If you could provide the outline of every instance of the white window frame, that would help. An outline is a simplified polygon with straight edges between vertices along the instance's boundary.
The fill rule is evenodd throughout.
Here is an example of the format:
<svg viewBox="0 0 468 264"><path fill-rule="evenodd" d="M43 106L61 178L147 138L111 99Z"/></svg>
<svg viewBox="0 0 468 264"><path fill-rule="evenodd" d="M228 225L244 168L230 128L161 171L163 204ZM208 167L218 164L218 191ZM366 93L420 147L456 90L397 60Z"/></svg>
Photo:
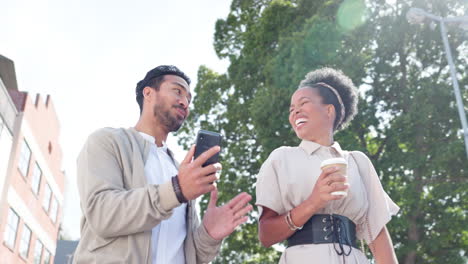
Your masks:
<svg viewBox="0 0 468 264"><path fill-rule="evenodd" d="M52 194L52 190L49 185L48 183L45 184L44 195L42 205L45 211L48 213L50 208Z"/></svg>
<svg viewBox="0 0 468 264"><path fill-rule="evenodd" d="M31 238L32 232L30 228L25 224L23 226L22 234L20 242L20 246L19 250L20 256L21 256L25 259L28 259L28 254L29 256Z"/></svg>
<svg viewBox="0 0 468 264"><path fill-rule="evenodd" d="M54 194L53 196L52 194L52 199L50 211L50 217L53 222L56 223L57 219L58 211L58 201Z"/></svg>
<svg viewBox="0 0 468 264"><path fill-rule="evenodd" d="M18 165L19 170L24 177L28 177L27 176L29 169L29 164L31 159L32 153L31 149L25 139L24 138L21 147L19 160Z"/></svg>
<svg viewBox="0 0 468 264"><path fill-rule="evenodd" d="M31 182L31 186L34 194L37 196L39 195L40 191L40 186L42 178L43 172L42 174L42 170L37 162L38 161L36 161L34 166L32 178Z"/></svg>
<svg viewBox="0 0 468 264"><path fill-rule="evenodd" d="M33 263L36 264L40 264L42 259L43 251L43 246L42 242L38 239L37 238L34 253L34 258Z"/></svg>
<svg viewBox="0 0 468 264"><path fill-rule="evenodd" d="M7 225L6 223L4 234L4 241L5 245L11 249L14 249L16 241L17 235L20 219L19 215L10 207L9 209L8 216Z"/></svg>
<svg viewBox="0 0 468 264"><path fill-rule="evenodd" d="M45 249L44 256L44 262L42 263L46 264L50 264L51 263L50 259L51 261L51 251L50 253L48 249Z"/></svg>

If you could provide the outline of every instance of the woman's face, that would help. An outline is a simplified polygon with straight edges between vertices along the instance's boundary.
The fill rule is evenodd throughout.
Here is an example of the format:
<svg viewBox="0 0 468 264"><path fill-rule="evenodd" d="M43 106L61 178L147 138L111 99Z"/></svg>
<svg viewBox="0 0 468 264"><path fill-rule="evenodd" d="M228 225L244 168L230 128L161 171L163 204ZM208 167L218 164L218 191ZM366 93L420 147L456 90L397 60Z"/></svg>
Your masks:
<svg viewBox="0 0 468 264"><path fill-rule="evenodd" d="M333 124L334 116L333 105L322 104L322 98L319 94L317 89L306 87L297 90L292 96L291 99L289 121L299 139L311 140L316 139L316 137L325 134L323 133L333 132Z"/></svg>

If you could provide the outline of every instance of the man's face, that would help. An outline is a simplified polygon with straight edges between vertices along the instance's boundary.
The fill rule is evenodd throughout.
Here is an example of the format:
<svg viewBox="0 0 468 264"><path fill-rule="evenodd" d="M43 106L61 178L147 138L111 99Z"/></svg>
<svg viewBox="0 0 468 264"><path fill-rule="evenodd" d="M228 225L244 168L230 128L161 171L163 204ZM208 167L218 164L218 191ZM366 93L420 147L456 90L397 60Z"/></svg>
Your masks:
<svg viewBox="0 0 468 264"><path fill-rule="evenodd" d="M183 78L175 75L165 75L163 81L160 86L159 91L154 90L153 111L154 117L158 120L161 125L165 126L168 132L173 132L179 129L189 114L189 105L191 100L191 96L188 84Z"/></svg>

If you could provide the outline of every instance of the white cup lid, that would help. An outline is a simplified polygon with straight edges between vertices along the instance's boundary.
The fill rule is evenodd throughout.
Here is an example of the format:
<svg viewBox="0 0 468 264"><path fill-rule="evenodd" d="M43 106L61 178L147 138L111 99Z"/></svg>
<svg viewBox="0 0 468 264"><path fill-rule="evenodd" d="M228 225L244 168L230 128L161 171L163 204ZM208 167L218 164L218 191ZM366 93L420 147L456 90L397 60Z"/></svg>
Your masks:
<svg viewBox="0 0 468 264"><path fill-rule="evenodd" d="M320 166L321 167L322 167L332 164L346 164L347 166L347 161L343 158L329 158L331 159L327 159L323 161L322 162Z"/></svg>

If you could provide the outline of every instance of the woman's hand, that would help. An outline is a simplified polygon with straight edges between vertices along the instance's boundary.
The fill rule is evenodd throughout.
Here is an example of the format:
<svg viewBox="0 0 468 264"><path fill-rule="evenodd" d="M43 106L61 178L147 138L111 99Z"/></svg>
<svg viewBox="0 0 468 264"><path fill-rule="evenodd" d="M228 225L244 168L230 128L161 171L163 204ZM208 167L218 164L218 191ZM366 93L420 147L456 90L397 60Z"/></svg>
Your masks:
<svg viewBox="0 0 468 264"><path fill-rule="evenodd" d="M347 190L349 186L345 184L346 180L346 176L339 173L339 167L330 167L323 170L321 174L317 180L314 186L313 190L311 194L307 200L315 209L317 211L325 207L328 202L332 200L338 200L344 197L341 195L332 195L331 192L339 191L343 191Z"/></svg>

